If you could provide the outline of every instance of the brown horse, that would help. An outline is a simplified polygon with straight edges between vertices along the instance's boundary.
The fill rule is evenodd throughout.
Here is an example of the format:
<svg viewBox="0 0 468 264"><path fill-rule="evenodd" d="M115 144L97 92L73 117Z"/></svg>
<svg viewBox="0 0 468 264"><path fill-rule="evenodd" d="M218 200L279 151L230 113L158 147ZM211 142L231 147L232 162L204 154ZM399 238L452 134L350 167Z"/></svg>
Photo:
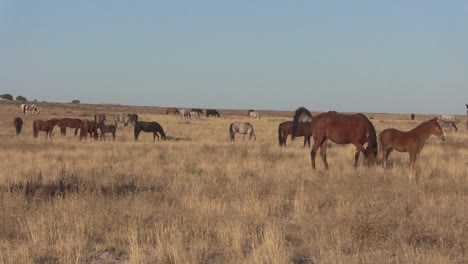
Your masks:
<svg viewBox="0 0 468 264"><path fill-rule="evenodd" d="M356 147L355 158L355 166L356 168L361 151L364 155L368 165L373 165L377 155L377 142L375 128L366 116L362 114L356 114L350 115L333 112L329 112L320 114L314 117L310 125L311 132L314 139L314 144L310 153L311 157L312 168L315 169L315 159L318 148L320 147L320 152L324 165L328 170L328 163L326 157L326 151L328 140L338 144L352 144ZM300 107L295 113L292 130L292 139L294 139L299 125L299 117L303 114L312 117L309 111L304 107ZM363 147L367 142L367 148Z"/></svg>
<svg viewBox="0 0 468 264"><path fill-rule="evenodd" d="M65 136L66 134L66 129L67 127L71 128L75 128L75 132L74 134L76 137L78 130L79 129L80 129L81 124L81 120L80 119L64 118L63 118L58 125L61 129L61 134Z"/></svg>
<svg viewBox="0 0 468 264"><path fill-rule="evenodd" d="M392 128L386 129L379 134L379 139L382 152L382 164L384 168L386 167L389 154L394 149L400 152L409 152L410 158L410 172L409 176L410 180L415 176L415 169L416 157L421 151L426 141L430 135L434 135L444 140L446 135L439 124L437 118L436 118L423 122L415 128L409 131L402 131Z"/></svg>
<svg viewBox="0 0 468 264"><path fill-rule="evenodd" d="M286 147L286 143L288 135L290 135L292 130L292 121L287 121L280 123L278 129L278 137L279 145L282 146ZM304 136L304 143L303 147L306 147L306 142L310 148L310 136L311 138L310 122L299 122L298 125L295 136L298 137Z"/></svg>
<svg viewBox="0 0 468 264"><path fill-rule="evenodd" d="M16 135L19 135L21 132L22 127L23 123L23 121L20 117L16 117L13 122L14 125L16 130Z"/></svg>
<svg viewBox="0 0 468 264"><path fill-rule="evenodd" d="M51 138L53 129L55 125L56 125L61 121L58 119L52 119L50 120L45 121L41 120L35 120L33 123L33 137L35 138L39 137L38 136L39 131L43 131L46 132L46 140L49 136L49 140Z"/></svg>
<svg viewBox="0 0 468 264"><path fill-rule="evenodd" d="M179 110L176 108L167 108L166 111L167 116L169 114L178 114L176 115L180 114Z"/></svg>
<svg viewBox="0 0 468 264"><path fill-rule="evenodd" d="M98 137L97 130L97 122L92 120L82 120L80 126L80 141L84 138L86 141L87 139L87 134L89 133L91 138L92 136L96 141Z"/></svg>

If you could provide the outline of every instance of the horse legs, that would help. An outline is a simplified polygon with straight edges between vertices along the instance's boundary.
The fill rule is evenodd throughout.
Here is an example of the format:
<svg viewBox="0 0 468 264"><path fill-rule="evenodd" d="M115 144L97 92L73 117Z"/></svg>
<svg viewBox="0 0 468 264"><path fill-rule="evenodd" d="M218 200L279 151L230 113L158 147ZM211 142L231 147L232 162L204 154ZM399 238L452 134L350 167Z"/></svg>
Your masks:
<svg viewBox="0 0 468 264"><path fill-rule="evenodd" d="M244 141L246 134L244 134L242 139L242 143Z"/></svg>
<svg viewBox="0 0 468 264"><path fill-rule="evenodd" d="M328 144L327 145L328 140L326 138L322 143L320 147L320 154L322 158L324 164L327 170L329 169L328 164L326 157L326 151Z"/></svg>
<svg viewBox="0 0 468 264"><path fill-rule="evenodd" d="M77 136L77 133L79 128L76 128L75 131L74 135Z"/></svg>
<svg viewBox="0 0 468 264"><path fill-rule="evenodd" d="M416 151L408 153L410 154L410 170L409 179L412 180L412 179L415 175L415 169L416 155L417 155Z"/></svg>
<svg viewBox="0 0 468 264"><path fill-rule="evenodd" d="M358 159L359 159L360 152L366 153L365 149L362 144L358 142L359 143L354 143L355 147L356 145L355 160L354 167L357 167L358 163Z"/></svg>
<svg viewBox="0 0 468 264"><path fill-rule="evenodd" d="M320 146L320 145L319 141L314 138L314 144L312 148L310 153L311 159L311 164L314 171L316 168L315 158L316 156L317 151Z"/></svg>

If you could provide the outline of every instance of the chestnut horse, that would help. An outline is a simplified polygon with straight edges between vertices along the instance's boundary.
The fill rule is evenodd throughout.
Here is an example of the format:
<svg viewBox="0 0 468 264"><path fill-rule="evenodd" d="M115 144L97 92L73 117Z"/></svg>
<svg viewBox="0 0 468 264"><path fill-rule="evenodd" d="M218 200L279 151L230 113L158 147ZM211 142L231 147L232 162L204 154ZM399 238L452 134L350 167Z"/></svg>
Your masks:
<svg viewBox="0 0 468 264"><path fill-rule="evenodd" d="M279 145L282 146L286 147L287 136L291 134L292 126L293 121L286 121L281 123L280 122L278 129L278 137ZM299 121L297 130L295 136L298 137L304 136L304 143L303 147L306 147L306 142L310 148L310 139L311 135L310 126L310 122L300 122Z"/></svg>
<svg viewBox="0 0 468 264"><path fill-rule="evenodd" d="M45 121L41 120L35 120L33 123L33 137L35 138L39 137L38 136L39 131L43 131L46 132L46 140L49 136L49 140L51 138L53 129L55 125L56 125L61 121L58 119L52 119L50 120Z"/></svg>
<svg viewBox="0 0 468 264"><path fill-rule="evenodd" d="M415 128L409 131L402 131L392 128L386 129L379 134L379 138L382 154L382 164L384 168L386 167L389 154L393 149L400 152L409 152L410 158L410 170L409 179L411 180L414 175L415 177L415 169L416 157L421 151L425 143L429 136L434 135L444 140L446 135L439 124L437 118L435 118L428 121L423 122Z"/></svg>
<svg viewBox="0 0 468 264"><path fill-rule="evenodd" d="M16 117L13 122L14 125L16 130L16 135L19 135L21 132L22 127L23 123L23 121L20 117Z"/></svg>
<svg viewBox="0 0 468 264"><path fill-rule="evenodd" d="M97 126L98 122L91 120L82 120L80 126L80 141L84 138L86 141L87 139L87 134L89 133L91 138L92 136L96 141L98 137L97 130Z"/></svg>
<svg viewBox="0 0 468 264"><path fill-rule="evenodd" d="M311 133L314 140L314 144L310 153L311 157L312 168L316 170L315 159L318 148L320 147L320 155L327 170L328 164L326 157L326 152L328 140L338 144L353 144L356 148L354 165L356 168L361 151L364 155L369 166L374 164L377 154L377 139L375 129L373 125L365 115L359 113L350 115L337 113L332 111L326 113L322 113L314 117L310 125ZM294 139L299 125L299 117L303 114L312 117L309 111L304 107L300 107L295 113L292 130L292 139ZM367 148L363 147L367 142Z"/></svg>
<svg viewBox="0 0 468 264"><path fill-rule="evenodd" d="M58 125L61 129L61 133L64 137L66 134L66 129L67 127L71 128L75 128L74 136L75 135L76 137L78 130L79 128L80 130L81 123L81 119L63 118Z"/></svg>

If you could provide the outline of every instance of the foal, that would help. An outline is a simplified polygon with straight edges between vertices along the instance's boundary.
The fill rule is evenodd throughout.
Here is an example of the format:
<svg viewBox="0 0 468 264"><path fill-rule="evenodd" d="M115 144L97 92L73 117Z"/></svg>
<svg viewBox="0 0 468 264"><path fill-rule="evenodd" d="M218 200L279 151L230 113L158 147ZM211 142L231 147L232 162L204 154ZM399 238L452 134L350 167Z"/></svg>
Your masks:
<svg viewBox="0 0 468 264"><path fill-rule="evenodd" d="M434 118L419 125L415 128L406 132L391 128L390 129L386 129L379 134L379 139L382 152L382 164L384 168L386 167L389 154L394 149L400 152L409 152L410 160L410 170L409 179L411 180L414 175L415 177L415 169L416 157L421 151L427 139L432 135L438 136L441 140L445 140L446 135L439 124L437 118Z"/></svg>
<svg viewBox="0 0 468 264"><path fill-rule="evenodd" d="M115 125L106 125L103 123L97 123L96 128L99 129L100 133L101 142L104 138L105 141L105 133L111 133L113 137L113 141L115 141L115 136L117 125L117 121L115 121Z"/></svg>

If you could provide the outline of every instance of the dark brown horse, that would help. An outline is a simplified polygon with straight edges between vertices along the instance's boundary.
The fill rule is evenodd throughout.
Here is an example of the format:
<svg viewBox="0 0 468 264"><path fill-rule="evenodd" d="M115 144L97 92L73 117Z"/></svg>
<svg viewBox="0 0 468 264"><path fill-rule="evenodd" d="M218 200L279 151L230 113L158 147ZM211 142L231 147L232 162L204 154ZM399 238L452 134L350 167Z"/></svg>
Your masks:
<svg viewBox="0 0 468 264"><path fill-rule="evenodd" d="M115 141L115 137L117 125L117 121L116 120L114 125L110 124L111 125L106 125L103 123L97 123L97 129L99 129L100 135L101 142L103 140L105 140L105 134L107 133L111 133L113 137L113 141Z"/></svg>
<svg viewBox="0 0 468 264"><path fill-rule="evenodd" d="M216 117L220 117L220 116L219 112L215 109L207 109L206 112L206 117L211 117L209 116Z"/></svg>
<svg viewBox="0 0 468 264"><path fill-rule="evenodd" d="M159 135L161 135L162 139L166 140L166 136L164 131L160 124L157 122L149 122L139 121L135 123L134 131L134 135L136 142L138 139L139 135L141 131L146 132L152 132L153 134L153 139L154 141L157 136L159 141Z"/></svg>
<svg viewBox="0 0 468 264"><path fill-rule="evenodd" d="M355 166L356 168L361 151L364 155L368 165L373 165L377 155L377 142L375 128L368 118L362 114L356 114L350 115L333 112L329 112L316 115L310 124L311 132L314 139L314 144L310 153L311 157L312 168L315 169L315 159L318 148L320 147L320 152L324 165L328 170L328 163L326 157L326 151L328 140L338 144L352 144L356 147L355 158ZM303 114L312 117L309 111L304 107L300 107L295 113L292 130L292 139L294 139L299 124L298 119ZM363 147L367 142L367 148Z"/></svg>
<svg viewBox="0 0 468 264"><path fill-rule="evenodd" d="M46 132L46 140L48 137L51 138L53 129L55 125L56 125L61 121L58 119L52 119L50 120L45 121L41 120L35 120L33 123L33 137L35 138L39 137L38 136L39 131L43 131Z"/></svg>
<svg viewBox="0 0 468 264"><path fill-rule="evenodd" d="M412 121L413 120L415 119L415 114L412 113L410 116Z"/></svg>
<svg viewBox="0 0 468 264"><path fill-rule="evenodd" d="M166 111L167 116L169 114L180 114L179 110L176 108L167 108Z"/></svg>
<svg viewBox="0 0 468 264"><path fill-rule="evenodd" d="M81 124L81 120L80 119L64 118L58 123L58 125L61 129L61 134L65 136L66 134L66 128L74 128L75 130L74 134L76 137L78 130L79 129L80 129Z"/></svg>
<svg viewBox="0 0 468 264"><path fill-rule="evenodd" d="M280 122L278 129L278 137L279 145L282 146L286 147L286 142L289 134L290 135L291 135L292 129L292 121L286 121L281 123ZM304 145L302 146L306 147L306 142L310 148L310 137L312 136L310 126L310 122L299 122L298 125L296 132L295 137L299 137L303 136L304 138Z"/></svg>
<svg viewBox="0 0 468 264"><path fill-rule="evenodd" d="M416 157L421 151L425 143L429 136L434 135L444 140L446 135L439 124L437 118L434 118L419 125L415 128L409 131L402 131L392 128L386 129L379 134L379 138L382 154L382 164L384 168L386 167L388 158L390 153L393 149L400 152L409 152L410 158L410 172L409 176L410 180L415 176L415 169Z"/></svg>
<svg viewBox="0 0 468 264"><path fill-rule="evenodd" d="M22 127L23 123L23 121L20 117L16 117L13 122L14 125L16 130L16 135L19 135L21 132Z"/></svg>
<svg viewBox="0 0 468 264"><path fill-rule="evenodd" d="M97 129L97 122L92 120L82 120L80 126L80 141L83 139L87 140L87 134L89 133L91 138L97 139L98 138Z"/></svg>

